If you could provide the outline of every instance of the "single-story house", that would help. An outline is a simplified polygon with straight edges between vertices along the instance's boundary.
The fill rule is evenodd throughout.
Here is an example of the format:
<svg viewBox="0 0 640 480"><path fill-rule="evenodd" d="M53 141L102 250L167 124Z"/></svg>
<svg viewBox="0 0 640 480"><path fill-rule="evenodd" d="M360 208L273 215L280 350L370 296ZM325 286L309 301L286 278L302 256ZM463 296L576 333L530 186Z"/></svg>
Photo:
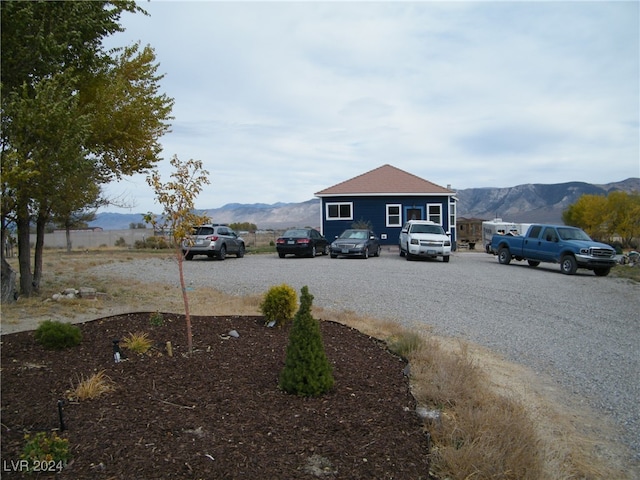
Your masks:
<svg viewBox="0 0 640 480"><path fill-rule="evenodd" d="M379 235L382 244L397 245L402 225L409 220L430 220L443 226L444 230L451 236L453 246L456 239L456 201L455 192L449 188L445 188L388 164L375 169L315 193L321 200L321 231L326 238L331 241L343 231L356 225L367 225Z"/></svg>

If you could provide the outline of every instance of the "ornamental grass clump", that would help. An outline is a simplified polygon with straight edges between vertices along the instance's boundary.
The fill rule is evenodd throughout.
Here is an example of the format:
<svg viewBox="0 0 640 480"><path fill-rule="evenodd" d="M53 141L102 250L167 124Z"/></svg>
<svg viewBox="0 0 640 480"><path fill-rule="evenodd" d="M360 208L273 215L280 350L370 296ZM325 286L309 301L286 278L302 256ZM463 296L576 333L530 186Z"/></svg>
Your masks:
<svg viewBox="0 0 640 480"><path fill-rule="evenodd" d="M47 349L58 350L78 345L81 341L82 337L81 331L78 327L68 323L64 323L57 321L47 320L39 325L34 334L35 340Z"/></svg>
<svg viewBox="0 0 640 480"><path fill-rule="evenodd" d="M260 305L260 310L265 318L265 323L277 326L282 326L291 321L296 311L297 305L297 295L294 289L290 285L283 284L278 286L274 286L269 289L265 295Z"/></svg>
<svg viewBox="0 0 640 480"><path fill-rule="evenodd" d="M128 336L123 339L122 343L122 347L139 354L143 354L150 350L153 345L153 341L149 338L147 332L136 332L134 333L129 333Z"/></svg>
<svg viewBox="0 0 640 480"><path fill-rule="evenodd" d="M287 393L310 397L317 397L327 392L333 387L334 383L332 368L326 356L319 323L311 314L311 309L313 297L308 291L308 287L304 286L301 291L301 304L293 320L293 324L289 336L289 342L286 352L285 365L280 375L280 388Z"/></svg>

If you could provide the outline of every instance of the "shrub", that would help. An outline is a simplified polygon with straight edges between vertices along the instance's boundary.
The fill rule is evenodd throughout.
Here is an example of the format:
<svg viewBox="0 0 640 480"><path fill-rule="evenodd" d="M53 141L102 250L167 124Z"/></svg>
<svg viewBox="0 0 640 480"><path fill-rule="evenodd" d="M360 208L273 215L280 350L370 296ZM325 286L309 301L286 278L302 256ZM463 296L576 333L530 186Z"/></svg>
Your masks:
<svg viewBox="0 0 640 480"><path fill-rule="evenodd" d="M62 349L78 345L83 337L78 327L71 324L57 321L47 320L39 325L35 333L35 340L45 348L50 349Z"/></svg>
<svg viewBox="0 0 640 480"><path fill-rule="evenodd" d="M311 310L313 297L308 291L308 287L304 286L301 291L301 305L295 316L289 338L289 342L286 352L285 365L280 375L280 388L288 393L304 396L319 396L330 390L334 384L334 379L332 373L332 368L325 353L319 322L312 317Z"/></svg>
<svg viewBox="0 0 640 480"><path fill-rule="evenodd" d="M297 296L295 290L286 284L271 287L266 294L260 306L260 309L265 318L265 323L274 322L277 326L281 326L290 321L293 317L296 311L297 303Z"/></svg>
<svg viewBox="0 0 640 480"><path fill-rule="evenodd" d="M78 385L72 388L72 398L79 400L95 399L103 394L115 390L114 382L106 375L104 370L101 371L96 373L85 379L83 375L78 384Z"/></svg>
<svg viewBox="0 0 640 480"><path fill-rule="evenodd" d="M154 327L159 327L164 325L164 318L161 312L155 312L150 315L150 325Z"/></svg>
<svg viewBox="0 0 640 480"><path fill-rule="evenodd" d="M126 246L126 242L124 238L122 236L114 242L114 245L117 247L124 247Z"/></svg>
<svg viewBox="0 0 640 480"><path fill-rule="evenodd" d="M26 434L24 438L26 442L22 452L20 458L29 462L28 470L31 471L34 467L34 463L42 467L44 461L51 465L49 462L54 462L56 470L61 470L63 465L67 462L70 457L68 440L60 437L54 432L50 436L43 432L39 432L33 436Z"/></svg>
<svg viewBox="0 0 640 480"><path fill-rule="evenodd" d="M137 332L135 333L131 333L124 339L122 343L122 347L137 353L140 354L144 354L152 347L153 343L148 337L148 334L143 332Z"/></svg>

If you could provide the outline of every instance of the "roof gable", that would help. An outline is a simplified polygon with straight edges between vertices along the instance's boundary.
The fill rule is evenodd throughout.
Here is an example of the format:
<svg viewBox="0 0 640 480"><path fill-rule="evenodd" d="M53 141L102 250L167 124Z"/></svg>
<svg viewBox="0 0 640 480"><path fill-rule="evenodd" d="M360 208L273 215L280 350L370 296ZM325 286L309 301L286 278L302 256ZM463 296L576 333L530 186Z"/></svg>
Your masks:
<svg viewBox="0 0 640 480"><path fill-rule="evenodd" d="M385 163L385 165L315 193L317 197L340 195L387 195L391 194L412 195L453 195L455 192Z"/></svg>

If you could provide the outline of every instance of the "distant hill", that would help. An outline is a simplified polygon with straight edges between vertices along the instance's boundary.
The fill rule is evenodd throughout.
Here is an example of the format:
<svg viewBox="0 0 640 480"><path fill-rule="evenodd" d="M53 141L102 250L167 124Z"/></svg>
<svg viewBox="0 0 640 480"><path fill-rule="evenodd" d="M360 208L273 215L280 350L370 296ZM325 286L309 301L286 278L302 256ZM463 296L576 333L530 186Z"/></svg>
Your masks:
<svg viewBox="0 0 640 480"><path fill-rule="evenodd" d="M458 190L456 195L459 200L458 207L458 217L489 219L500 217L507 221L530 223L561 223L562 212L583 194L606 194L612 191L640 192L640 178L630 178L623 181L600 185L578 182L572 182L557 184L526 184L505 188L474 188ZM301 203L249 204L231 203L219 208L206 210L207 215L216 223L250 222L262 229L282 229L294 226L320 226L320 199L315 198ZM106 212L98 214L96 220L89 224L93 227L100 227L106 230L128 229L130 224L143 222L143 213L123 214Z"/></svg>

